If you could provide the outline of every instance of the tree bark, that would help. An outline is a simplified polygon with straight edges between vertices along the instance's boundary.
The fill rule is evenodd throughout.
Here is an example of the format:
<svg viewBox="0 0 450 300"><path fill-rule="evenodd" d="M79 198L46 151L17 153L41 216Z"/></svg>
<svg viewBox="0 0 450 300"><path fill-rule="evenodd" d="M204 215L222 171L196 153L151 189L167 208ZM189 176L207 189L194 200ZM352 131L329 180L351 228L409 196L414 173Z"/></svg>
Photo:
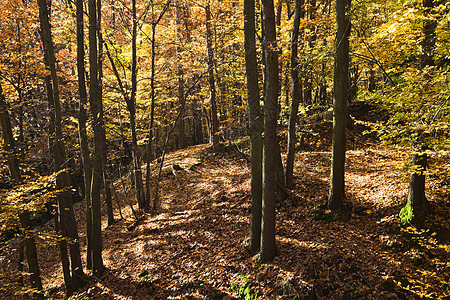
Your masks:
<svg viewBox="0 0 450 300"><path fill-rule="evenodd" d="M249 114L249 132L251 144L250 154L251 158L251 196L252 200L251 213L250 250L252 255L259 253L261 242L262 197L263 189L262 167L263 159L263 140L262 136L263 126L263 121L260 103L260 96L258 80L258 71L256 47L256 41L255 0L244 0L244 19L245 55L247 83L247 94Z"/></svg>
<svg viewBox="0 0 450 300"><path fill-rule="evenodd" d="M107 156L108 150L106 138L106 129L103 125L102 136L103 151L102 154L102 166L104 187L106 208L107 208L107 214L108 226L112 225L114 221L112 198L109 172L107 167L108 165L108 161ZM102 15L101 11L102 7L101 0L97 0L97 24L98 46L98 80L100 89L99 91L101 103L103 98L102 88L103 86L102 82L103 78L103 37L101 27L101 19ZM101 119L104 120L103 106L102 105L101 114Z"/></svg>
<svg viewBox="0 0 450 300"><path fill-rule="evenodd" d="M92 118L92 125L94 133L94 149L92 173L91 194L91 200L92 206L91 210L92 226L92 253L88 253L92 258L92 265L93 275L97 277L101 276L104 270L102 255L101 209L101 203L100 194L103 175L102 177L103 159L102 154L104 150L103 145L102 137L104 129L103 128L101 88L99 83L98 70L97 35L97 5L96 0L88 0L89 14L89 55L90 85L89 96Z"/></svg>
<svg viewBox="0 0 450 300"><path fill-rule="evenodd" d="M423 27L422 31L423 31L424 38L421 44L422 48L421 59L420 67L423 68L429 66L434 66L435 64L433 57L436 39L436 33L437 21L431 17L431 10L434 8L435 4L433 0L423 0L424 13L424 17L429 19L424 21Z"/></svg>
<svg viewBox="0 0 450 300"><path fill-rule="evenodd" d="M62 116L59 95L58 81L56 69L56 61L52 39L47 5L45 0L38 0L42 39L45 51L48 59L47 63L50 70L51 82L51 90L47 90L47 94L52 94L53 104L54 109L52 118L54 121L55 137L53 145L54 171L58 174L56 178L56 187L60 192L57 197L58 205L60 231L63 236L67 236L71 241L69 245L71 261L72 282L68 283L75 290L84 285L84 274L82 266L78 235L77 226L73 210L73 204L71 195L69 191L69 174L61 168L65 162L65 151L63 143L62 126ZM66 250L62 249L62 257Z"/></svg>
<svg viewBox="0 0 450 300"><path fill-rule="evenodd" d="M155 65L156 57L155 45L156 41L156 27L160 21L167 10L170 2L169 0L164 7L157 20L152 19L152 25L151 48L151 105L150 118L150 126L148 135L147 152L147 162L146 175L145 198L145 204L144 209L145 211L149 210L151 198L150 193L150 164L152 157L152 147L154 119L155 103L155 75L156 69ZM153 4L152 6L152 17L154 18Z"/></svg>
<svg viewBox="0 0 450 300"><path fill-rule="evenodd" d="M136 14L137 10L136 5L136 0L132 0L132 56L131 79L131 84L132 86L131 93L127 106L130 116L130 122L132 145L133 164L134 172L136 199L140 210L145 210L146 205L144 204L145 198L143 194L143 189L142 174L140 158L139 151L137 143L136 122L136 104L137 82L137 31L138 23Z"/></svg>
<svg viewBox="0 0 450 300"><path fill-rule="evenodd" d="M150 205L151 200L150 191L150 164L152 157L152 150L151 152L152 147L153 131L154 122L155 100L155 66L156 54L155 50L156 34L156 24L152 22L152 39L151 44L152 42L151 49L151 84L150 82L151 89L151 101L150 122L150 126L148 134L147 153L146 179L145 190L145 203L146 205L145 210L148 210Z"/></svg>
<svg viewBox="0 0 450 300"><path fill-rule="evenodd" d="M298 107L300 102L302 102L302 88L299 76L298 49L298 44L300 20L302 15L302 7L305 0L296 0L296 4L294 10L294 21L292 29L291 42L291 56L290 60L291 64L292 92L292 100L289 117L287 154L286 165L286 187L289 189L293 189L293 173L295 158L297 138L296 135L296 127L298 115Z"/></svg>
<svg viewBox="0 0 450 300"><path fill-rule="evenodd" d="M177 35L176 48L177 77L178 79L178 98L180 113L181 114L180 119L178 123L178 148L182 149L186 148L185 123L184 118L185 120L185 106L184 83L184 77L183 66L181 62L180 45L181 41L181 37L180 26L181 28L180 19L180 6L179 1L175 1L175 11L176 31Z"/></svg>
<svg viewBox="0 0 450 300"><path fill-rule="evenodd" d="M349 66L349 38L351 26L350 19L350 8L351 0L336 0L336 7L337 30L336 37L336 49L334 71L334 89L333 112L333 133L332 146L331 169L330 187L328 201L328 209L335 211L341 210L345 196L345 167L346 135L347 105L349 98L349 84L348 80L349 76L348 70Z"/></svg>
<svg viewBox="0 0 450 300"><path fill-rule="evenodd" d="M32 234L32 230L29 212L28 210L25 210L19 214L20 223L22 228L22 234L23 242L25 246L25 251L27 259L28 271L30 274L30 280L32 288L37 290L33 292L33 298L38 299L44 299L43 294L39 293L43 290L42 284L38 262L37 252L35 240Z"/></svg>
<svg viewBox="0 0 450 300"><path fill-rule="evenodd" d="M208 72L208 77L210 96L209 100L210 104L210 140L213 144L213 149L216 150L218 149L219 140L218 129L219 125L217 113L216 96L216 92L214 70L214 52L213 48L212 41L211 16L210 5L208 0L205 8L206 24L206 34L207 50Z"/></svg>
<svg viewBox="0 0 450 300"><path fill-rule="evenodd" d="M263 46L265 50L265 63L267 79L265 84L267 84L265 98L265 118L264 157L264 179L262 236L261 249L261 262L266 263L272 261L276 254L275 231L276 173L276 159L278 143L277 136L277 122L279 113L278 94L279 77L278 70L278 50L276 38L276 34L274 5L272 0L262 0L263 12L264 36Z"/></svg>
<svg viewBox="0 0 450 300"><path fill-rule="evenodd" d="M14 183L19 183L21 180L21 175L18 160L15 153L15 143L13 135L12 130L11 122L5 97L0 82L0 123L2 131L3 143L3 148L6 154L8 166L11 178Z"/></svg>
<svg viewBox="0 0 450 300"><path fill-rule="evenodd" d="M427 165L427 155L424 151L424 153L418 153L414 154L413 159L413 165L415 168L413 172L410 177L410 181L408 194L407 205L409 205L412 210L413 215L411 221L415 226L422 227L428 213L429 205L425 195L425 173Z"/></svg>
<svg viewBox="0 0 450 300"><path fill-rule="evenodd" d="M78 87L80 102L78 116L78 120L79 136L82 159L84 178L86 209L87 253L91 253L92 249L92 221L91 210L92 206L91 199L92 164L90 155L89 144L86 127L87 123L87 95L85 73L85 65L84 61L85 57L84 46L84 39L83 0L77 0L76 6L77 6L77 66L78 76ZM92 255L87 255L87 268L92 270Z"/></svg>

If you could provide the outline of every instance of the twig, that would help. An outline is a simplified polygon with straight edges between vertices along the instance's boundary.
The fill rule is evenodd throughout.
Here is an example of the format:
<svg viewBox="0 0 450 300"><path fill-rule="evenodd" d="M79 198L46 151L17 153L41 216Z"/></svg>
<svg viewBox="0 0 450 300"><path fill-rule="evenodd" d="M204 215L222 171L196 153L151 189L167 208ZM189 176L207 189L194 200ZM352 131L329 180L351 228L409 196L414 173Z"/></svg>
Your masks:
<svg viewBox="0 0 450 300"><path fill-rule="evenodd" d="M387 77L392 84L393 85L395 86L396 85L392 79L389 75L385 70L382 64L378 61L368 45L365 40L362 36L359 31L356 27L352 25L352 26L361 37L361 39L363 43L371 55L375 63L380 67L382 71Z"/></svg>

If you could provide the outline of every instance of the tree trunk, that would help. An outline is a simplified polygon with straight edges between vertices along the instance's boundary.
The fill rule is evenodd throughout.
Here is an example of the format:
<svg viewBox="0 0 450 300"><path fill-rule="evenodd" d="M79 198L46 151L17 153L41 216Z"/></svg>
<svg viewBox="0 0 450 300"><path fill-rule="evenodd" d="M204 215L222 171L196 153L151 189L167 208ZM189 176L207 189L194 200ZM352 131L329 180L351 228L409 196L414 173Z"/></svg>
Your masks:
<svg viewBox="0 0 450 300"><path fill-rule="evenodd" d="M421 43L422 47L421 60L420 67L423 68L429 66L434 66L435 64L433 58L436 39L436 33L437 21L431 17L431 10L434 8L435 4L433 0L423 0L424 13L424 17L429 19L424 21L423 27L422 31L423 31L424 38Z"/></svg>
<svg viewBox="0 0 450 300"><path fill-rule="evenodd" d="M203 144L204 142L203 133L202 114L201 105L197 96L194 96L193 105L194 124L194 128L195 136L194 140L196 144Z"/></svg>
<svg viewBox="0 0 450 300"><path fill-rule="evenodd" d="M51 82L51 89L46 92L52 94L54 113L53 119L54 121L55 137L53 146L54 170L58 174L56 178L56 187L60 192L57 197L60 224L60 232L71 240L69 244L71 262L72 280L71 285L75 291L84 284L84 274L82 266L78 235L77 226L73 210L73 204L71 195L69 191L69 176L67 171L62 171L66 156L63 143L62 126L62 116L59 95L58 81L56 69L56 62L51 33L47 5L45 0L38 0L42 39L44 47L48 59L47 63L50 70ZM65 250L62 250L62 255Z"/></svg>
<svg viewBox="0 0 450 300"><path fill-rule="evenodd" d="M336 7L337 30L336 37L336 49L334 71L334 90L333 113L333 132L332 147L331 170L330 187L328 201L328 209L336 211L341 209L345 195L345 181L344 177L345 171L346 131L347 109L347 105L349 97L349 84L348 80L349 76L348 72L349 64L349 38L351 25L350 20L350 8L351 0L336 0Z"/></svg>
<svg viewBox="0 0 450 300"><path fill-rule="evenodd" d="M247 84L247 93L249 112L249 132L251 143L250 155L251 157L251 196L252 200L251 213L250 251L253 256L260 251L261 239L262 200L263 186L262 172L263 152L263 137L262 139L263 123L262 114L260 104L260 97L258 81L258 72L256 46L256 41L255 0L244 0L244 17L245 53Z"/></svg>
<svg viewBox="0 0 450 300"><path fill-rule="evenodd" d="M263 12L264 36L263 46L265 50L265 63L267 79L265 84L267 84L265 98L265 118L264 157L264 179L262 236L261 249L261 262L266 263L272 261L276 254L275 231L275 215L276 165L276 159L278 143L277 136L277 123L279 111L278 96L278 88L279 82L278 75L278 58L276 36L274 5L272 0L262 0Z"/></svg>
<svg viewBox="0 0 450 300"><path fill-rule="evenodd" d="M152 28L151 61L151 101L150 122L150 126L148 135L147 152L146 180L145 191L145 203L146 205L145 210L148 210L150 205L151 200L150 191L150 164L152 157L152 151L151 151L153 135L154 118L155 104L155 67L156 53L155 49L156 35L156 24L152 22Z"/></svg>
<svg viewBox="0 0 450 300"><path fill-rule="evenodd" d="M177 37L176 46L176 59L177 67L178 89L178 100L180 108L179 107L181 116L178 125L178 148L182 149L186 148L185 123L184 118L185 120L185 103L183 70L183 66L181 62L180 45L181 41L181 37L180 26L181 28L180 19L180 6L178 0L175 3L175 12L176 16L175 17Z"/></svg>
<svg viewBox="0 0 450 300"><path fill-rule="evenodd" d="M101 276L104 270L102 255L101 209L101 203L100 194L102 181L103 155L103 144L102 137L104 129L103 128L101 88L99 83L98 70L97 37L97 5L96 0L88 0L89 14L89 48L90 92L89 96L92 118L92 125L94 133L94 149L92 173L91 194L92 243L92 253L87 254L92 256L92 265L93 275L97 277Z"/></svg>
<svg viewBox="0 0 450 300"><path fill-rule="evenodd" d="M136 13L136 0L132 0L132 57L131 80L132 87L131 91L131 95L127 103L127 107L129 111L130 115L130 121L132 144L133 163L134 171L136 198L138 205L140 210L145 210L146 205L144 204L145 199L143 193L142 173L141 168L139 151L137 143L136 122L136 104L137 82L137 31L138 23Z"/></svg>
<svg viewBox="0 0 450 300"><path fill-rule="evenodd" d="M209 0L208 0L205 8L206 22L206 34L207 50L208 72L209 77L208 78L210 94L210 124L210 140L213 144L213 149L217 151L219 142L218 129L219 125L218 121L216 99L216 92L214 72L214 55L212 41L211 16Z"/></svg>
<svg viewBox="0 0 450 300"><path fill-rule="evenodd" d="M92 253L92 223L91 208L92 207L91 198L92 162L90 156L89 144L86 127L87 121L87 95L85 73L85 65L84 61L85 57L84 46L84 41L83 0L77 0L77 60L78 82L78 88L80 100L78 119L79 136L82 159L84 178L86 209L87 253ZM87 255L87 268L92 269L92 255Z"/></svg>
<svg viewBox="0 0 450 300"><path fill-rule="evenodd" d="M8 166L11 178L15 184L21 182L21 175L18 160L15 153L15 143L12 131L11 122L6 101L2 88L1 83L0 84L0 123L2 131L3 143L3 148L6 154Z"/></svg>
<svg viewBox="0 0 450 300"><path fill-rule="evenodd" d="M152 20L151 52L151 103L150 122L150 126L148 135L147 152L146 183L144 209L145 211L149 210L151 198L150 193L150 164L152 157L152 147L154 119L155 103L155 69L156 53L155 49L156 37L156 27L162 18L164 14L167 10L169 3L169 1L164 7L157 20ZM152 7L152 16L154 19L153 5Z"/></svg>
<svg viewBox="0 0 450 300"><path fill-rule="evenodd" d="M300 21L302 13L302 7L305 0L296 0L296 3L294 11L294 21L292 29L291 44L291 59L290 57L291 65L292 91L292 100L289 117L287 154L286 165L286 187L289 189L293 189L293 173L295 158L297 137L296 139L296 128L299 103L302 101L302 89L298 71L299 65L297 56L298 54L298 42Z"/></svg>
<svg viewBox="0 0 450 300"><path fill-rule="evenodd" d="M30 280L32 288L37 290L33 292L33 298L39 299L43 299L43 294L39 293L43 290L40 274L40 271L38 263L37 252L35 240L32 234L32 230L29 212L28 210L24 210L19 216L20 222L22 229L22 234L23 242L25 245L25 251L27 259L28 271L30 275Z"/></svg>
<svg viewBox="0 0 450 300"><path fill-rule="evenodd" d="M107 155L108 151L106 137L105 126L103 126L102 135L103 152L102 153L102 163L103 177L105 196L105 200L107 211L108 226L112 225L114 222L113 210L111 188L110 185L110 178L107 166L108 164ZM99 91L101 102L103 98L102 88L103 86L102 82L103 76L103 39L101 27L101 11L102 7L101 0L97 0L97 23L98 45L98 73ZM101 113L101 119L104 120L104 114L102 106Z"/></svg>
<svg viewBox="0 0 450 300"><path fill-rule="evenodd" d="M424 151L424 153L418 153L414 154L413 159L413 165L415 168L412 173L410 177L410 181L408 194L407 205L411 209L412 214L410 222L415 226L422 227L428 213L429 207L428 202L425 196L425 173L427 165L427 155Z"/></svg>

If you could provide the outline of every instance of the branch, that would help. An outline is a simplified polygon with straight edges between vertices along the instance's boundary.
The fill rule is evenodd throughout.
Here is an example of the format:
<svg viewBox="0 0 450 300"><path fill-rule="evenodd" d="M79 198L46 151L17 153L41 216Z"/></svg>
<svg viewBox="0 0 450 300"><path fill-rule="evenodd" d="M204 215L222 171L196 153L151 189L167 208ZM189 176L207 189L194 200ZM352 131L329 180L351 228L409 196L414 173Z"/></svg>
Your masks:
<svg viewBox="0 0 450 300"><path fill-rule="evenodd" d="M361 38L362 41L365 46L371 55L374 62L380 67L383 72L387 77L394 87L396 85L392 79L389 75L385 70L381 63L377 60L375 56L371 50L369 46L366 42L364 38L359 31L353 24L352 26L356 31Z"/></svg>

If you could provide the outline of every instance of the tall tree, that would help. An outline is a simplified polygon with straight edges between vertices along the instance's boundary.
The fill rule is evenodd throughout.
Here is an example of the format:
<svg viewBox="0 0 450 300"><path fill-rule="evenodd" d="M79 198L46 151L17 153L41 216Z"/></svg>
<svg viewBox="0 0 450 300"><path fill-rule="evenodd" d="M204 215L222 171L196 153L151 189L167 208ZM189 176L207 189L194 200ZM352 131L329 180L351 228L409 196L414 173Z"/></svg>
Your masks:
<svg viewBox="0 0 450 300"><path fill-rule="evenodd" d="M181 53L180 49L181 39L181 15L180 11L181 7L179 0L175 0L175 20L176 32L177 36L176 47L177 80L178 84L178 99L180 110L180 119L178 123L178 148L182 149L186 147L185 124L185 105L184 82L184 78L183 65L181 61Z"/></svg>
<svg viewBox="0 0 450 300"><path fill-rule="evenodd" d="M265 53L266 82L264 125L264 130L265 134L264 141L264 181L263 204L262 238L261 247L261 259L264 263L272 261L276 254L275 231L275 205L276 199L275 195L276 185L276 159L278 143L277 136L277 122L279 113L278 94L279 90L278 87L279 83L278 72L278 52L276 36L274 5L273 0L262 0L264 35L263 46Z"/></svg>
<svg viewBox="0 0 450 300"><path fill-rule="evenodd" d="M252 200L251 213L250 251L253 255L259 252L261 241L262 196L263 188L262 170L263 154L263 140L262 138L263 124L262 114L260 104L260 96L258 80L258 71L256 47L256 43L255 0L244 0L244 18L245 56L247 83L247 92L249 115L249 132L251 143L251 196Z"/></svg>
<svg viewBox="0 0 450 300"><path fill-rule="evenodd" d="M152 19L151 52L151 73L150 84L151 92L150 99L151 97L150 120L150 126L148 134L146 172L145 199L145 210L149 209L151 199L150 194L150 164L152 157L152 149L153 131L155 112L155 78L156 68L155 64L156 58L156 27L162 19L169 6L171 0L168 1L159 15L155 20L154 4L151 2L152 15Z"/></svg>
<svg viewBox="0 0 450 300"><path fill-rule="evenodd" d="M103 147L102 158L102 166L106 208L107 208L107 213L108 227L114 223L111 189L110 184L110 179L109 172L107 167L108 163L107 155L108 151L107 143L106 138L105 126L103 126L102 137L101 135ZM100 89L100 98L103 99L103 41L103 37L101 24L102 14L102 4L101 0L97 0L97 24L98 46L98 78ZM101 115L101 119L104 120L104 114L102 106Z"/></svg>
<svg viewBox="0 0 450 300"><path fill-rule="evenodd" d="M38 0L41 31L43 46L46 57L45 61L50 72L51 80L51 85L47 91L53 101L53 110L51 112L55 137L53 141L53 148L54 170L57 174L56 181L56 186L57 190L62 191L57 195L58 209L58 215L57 228L63 237L68 237L71 241L69 245L71 262L70 263L72 274L67 274L67 251L65 241L60 241L60 248L66 284L66 288L68 288L68 294L70 294L71 290L75 290L84 285L84 276L79 245L77 226L73 210L72 198L69 189L69 173L62 168L66 158L62 132L62 117L57 74L56 67L56 61L50 26L49 15L47 4L45 0Z"/></svg>
<svg viewBox="0 0 450 300"><path fill-rule="evenodd" d="M137 143L136 120L136 104L137 82L137 32L138 26L137 13L136 0L132 0L132 6L131 10L132 14L132 39L131 43L132 49L131 81L131 93L126 104L130 115L130 121L132 145L133 168L135 183L135 193L137 202L140 210L145 210L146 205L143 193L142 173L139 150Z"/></svg>
<svg viewBox="0 0 450 300"><path fill-rule="evenodd" d="M90 155L89 144L86 127L87 125L87 95L85 73L85 64L84 37L83 0L77 0L76 4L77 28L77 61L78 83L79 101L78 124L78 128L80 144L82 159L85 190L86 212L86 225L87 253L91 253L92 241L92 224L91 207L92 207L91 198L92 163ZM88 269L92 269L92 255L87 255L87 260L86 264Z"/></svg>
<svg viewBox="0 0 450 300"><path fill-rule="evenodd" d="M351 26L350 19L350 10L351 0L336 0L336 18L337 22L335 63L334 64L334 88L333 111L333 133L332 146L331 169L330 187L328 201L328 209L336 211L341 209L345 195L345 167L346 135L347 105L349 97L349 38Z"/></svg>
<svg viewBox="0 0 450 300"><path fill-rule="evenodd" d="M35 290L33 294L35 299L43 299L43 294L39 292L41 292L43 288L41 279L40 275L40 271L38 263L37 251L34 237L32 233L32 229L29 211L25 209L19 216L20 222L22 229L22 234L23 242L25 245L25 249L27 260L28 269L28 273L30 273L30 279L31 285Z"/></svg>
<svg viewBox="0 0 450 300"><path fill-rule="evenodd" d="M207 52L208 74L209 90L210 96L209 100L210 106L210 140L213 144L213 149L217 150L219 142L218 129L219 125L217 113L216 94L215 80L214 69L214 51L212 42L213 36L211 25L211 15L210 4L209 0L208 0L205 7L206 25L206 34Z"/></svg>
<svg viewBox="0 0 450 300"><path fill-rule="evenodd" d="M91 253L86 254L92 256L92 268L94 276L100 277L104 270L102 255L101 209L101 201L100 196L101 186L103 178L102 174L103 166L103 143L102 139L104 122L102 116L102 107L101 88L99 83L98 70L97 35L97 5L96 0L88 0L89 16L89 65L90 81L89 98L92 117L92 125L94 133L94 149L92 169L91 200L92 237L92 242Z"/></svg>
<svg viewBox="0 0 450 300"><path fill-rule="evenodd" d="M436 38L436 30L437 22L431 15L431 11L435 5L434 0L423 0L424 16L426 19L424 22L422 32L423 30L424 37L421 43L422 48L421 59L420 67L423 68L427 66L434 66L435 64L433 58L433 54L435 46Z"/></svg>
<svg viewBox="0 0 450 300"><path fill-rule="evenodd" d="M18 160L15 153L15 143L13 135L10 117L6 100L3 91L1 83L0 84L0 123L2 131L3 143L3 148L5 152L7 157L7 161L10 174L12 180L17 183L21 181L21 175Z"/></svg>
<svg viewBox="0 0 450 300"><path fill-rule="evenodd" d="M299 76L298 47L300 20L302 16L302 7L304 3L304 0L296 0L296 3L294 11L294 21L291 36L291 56L290 60L292 84L292 100L290 109L288 131L287 159L286 160L286 174L285 179L287 188L292 189L293 187L293 173L295 158L297 137L296 139L296 126L298 115L298 108L299 104L302 100L302 91L301 82Z"/></svg>

